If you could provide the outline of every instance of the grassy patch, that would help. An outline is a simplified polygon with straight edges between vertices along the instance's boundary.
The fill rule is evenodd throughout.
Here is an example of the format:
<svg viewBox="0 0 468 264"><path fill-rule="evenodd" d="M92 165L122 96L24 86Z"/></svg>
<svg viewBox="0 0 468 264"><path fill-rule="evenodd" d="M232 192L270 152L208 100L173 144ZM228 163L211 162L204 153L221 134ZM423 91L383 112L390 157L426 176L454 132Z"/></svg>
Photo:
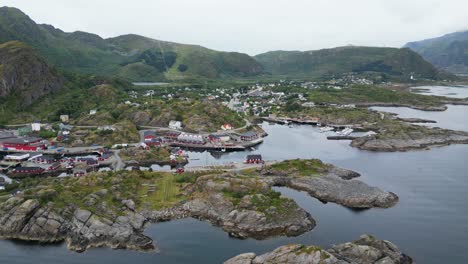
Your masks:
<svg viewBox="0 0 468 264"><path fill-rule="evenodd" d="M319 176L321 173L326 172L329 167L330 166L317 159L312 159L306 160L297 159L293 160L288 160L278 163L273 164L268 168L274 173L285 173L292 176L296 175L303 176Z"/></svg>

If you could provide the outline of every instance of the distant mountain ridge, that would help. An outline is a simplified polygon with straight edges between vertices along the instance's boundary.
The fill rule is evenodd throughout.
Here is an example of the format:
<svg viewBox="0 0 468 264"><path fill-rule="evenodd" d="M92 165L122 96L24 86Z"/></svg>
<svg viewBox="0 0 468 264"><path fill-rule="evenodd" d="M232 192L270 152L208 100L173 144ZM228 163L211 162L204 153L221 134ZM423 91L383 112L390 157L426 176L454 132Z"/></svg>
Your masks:
<svg viewBox="0 0 468 264"><path fill-rule="evenodd" d="M447 34L440 37L428 39L420 41L410 42L405 45L405 47L409 48L422 55L427 60L437 67L453 73L464 74L468 74L468 30L463 31Z"/></svg>
<svg viewBox="0 0 468 264"><path fill-rule="evenodd" d="M69 72L84 74L121 77L130 81L160 81L205 78L211 79L228 78L260 78L264 77L325 78L338 76L345 73L352 73L377 76L379 78L393 80L409 80L411 76L422 79L441 79L453 77L436 69L414 52L408 49L364 47L344 47L311 51L272 51L252 57L246 54L234 52L220 52L196 45L189 45L157 40L137 35L131 34L105 39L95 34L79 31L68 33L49 25L37 24L19 9L7 7L0 7L0 43L15 40L23 42L35 48L52 65Z"/></svg>
<svg viewBox="0 0 468 264"><path fill-rule="evenodd" d="M341 75L348 72L384 75L391 78L394 77L405 80L409 80L413 76L414 78L437 79L450 78L450 75L444 73L436 69L429 63L416 53L407 49L368 47L350 46L318 50L310 51L273 51L257 55L255 58L264 66L265 70L275 75L315 76L314 77Z"/></svg>
<svg viewBox="0 0 468 264"><path fill-rule="evenodd" d="M188 45L156 40L136 35L125 35L113 38L104 39L95 34L79 31L67 33L50 25L37 24L19 9L7 7L1 7L0 12L0 43L8 41L17 40L28 44L39 50L43 56L47 58L49 62L61 68L80 73L108 75L117 75L130 80L149 81L203 77L210 78L235 77L246 77L263 73L263 67L255 60L246 54L231 52L221 52L194 45Z"/></svg>

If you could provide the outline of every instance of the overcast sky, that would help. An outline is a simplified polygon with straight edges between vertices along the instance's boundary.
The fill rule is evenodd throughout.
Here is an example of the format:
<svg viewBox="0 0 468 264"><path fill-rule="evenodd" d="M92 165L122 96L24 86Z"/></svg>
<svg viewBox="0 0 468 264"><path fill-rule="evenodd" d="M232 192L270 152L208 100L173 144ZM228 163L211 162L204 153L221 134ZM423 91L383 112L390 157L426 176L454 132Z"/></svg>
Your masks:
<svg viewBox="0 0 468 264"><path fill-rule="evenodd" d="M19 8L37 22L51 24L67 32L79 30L95 33L103 37L111 37L123 34L134 33L157 39L190 44L197 44L218 50L246 52L252 55L271 50L309 50L347 45L386 46L400 47L407 42L438 36L450 32L468 29L468 0L462 0L39 0L0 0L0 4Z"/></svg>

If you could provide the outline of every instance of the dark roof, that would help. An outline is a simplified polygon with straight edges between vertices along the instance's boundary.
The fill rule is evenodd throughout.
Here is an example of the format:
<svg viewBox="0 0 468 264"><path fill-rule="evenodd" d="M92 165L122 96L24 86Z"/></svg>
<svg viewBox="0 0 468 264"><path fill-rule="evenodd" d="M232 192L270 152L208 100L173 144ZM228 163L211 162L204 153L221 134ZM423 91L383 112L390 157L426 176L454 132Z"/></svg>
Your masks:
<svg viewBox="0 0 468 264"><path fill-rule="evenodd" d="M176 167L176 169L184 169L184 166L182 164L178 164Z"/></svg>
<svg viewBox="0 0 468 264"><path fill-rule="evenodd" d="M12 133L4 131L0 131L0 139L10 138L15 137Z"/></svg>
<svg viewBox="0 0 468 264"><path fill-rule="evenodd" d="M42 170L40 169L44 170L43 168L39 167L17 167L13 170L18 171L25 171L38 170Z"/></svg>
<svg viewBox="0 0 468 264"><path fill-rule="evenodd" d="M54 160L56 159L52 156L40 156L36 158L47 160Z"/></svg>
<svg viewBox="0 0 468 264"><path fill-rule="evenodd" d="M156 136L156 132L154 131L144 131L144 136L153 135L151 136Z"/></svg>
<svg viewBox="0 0 468 264"><path fill-rule="evenodd" d="M257 136L257 133L253 131L248 131L242 134L241 135L241 136L248 137Z"/></svg>
<svg viewBox="0 0 468 264"><path fill-rule="evenodd" d="M27 142L26 143L23 139L19 138L18 138L14 137L16 138L11 138L1 139L0 142L4 143L17 144L26 144Z"/></svg>
<svg viewBox="0 0 468 264"><path fill-rule="evenodd" d="M248 155L247 158L247 160L262 160L262 156L260 155Z"/></svg>

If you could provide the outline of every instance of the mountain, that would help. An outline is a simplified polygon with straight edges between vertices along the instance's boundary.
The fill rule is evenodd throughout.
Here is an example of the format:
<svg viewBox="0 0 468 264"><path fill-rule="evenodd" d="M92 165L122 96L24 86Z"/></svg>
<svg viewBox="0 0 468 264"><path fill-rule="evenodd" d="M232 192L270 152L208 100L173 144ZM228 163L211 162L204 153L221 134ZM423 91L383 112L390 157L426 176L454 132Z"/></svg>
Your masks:
<svg viewBox="0 0 468 264"><path fill-rule="evenodd" d="M35 48L52 64L62 69L79 73L105 75L109 76L116 75L134 81L162 81L166 80L204 77L208 78L241 77L255 76L263 72L262 66L253 58L245 54L233 52L219 52L195 45L188 45L156 40L136 35L125 35L114 38L104 39L97 35L79 31L68 33L49 25L37 24L19 9L7 7L1 7L0 12L0 43L15 40L29 44Z"/></svg>
<svg viewBox="0 0 468 264"><path fill-rule="evenodd" d="M16 107L20 107L28 106L37 99L49 94L56 92L62 88L63 84L63 79L59 73L53 68L49 66L47 62L34 50L26 44L16 41L7 42L0 45L0 99L11 102Z"/></svg>
<svg viewBox="0 0 468 264"><path fill-rule="evenodd" d="M362 74L373 74L381 75L391 79L408 80L412 74L415 78L432 79L438 79L451 77L436 69L419 55L409 49L365 47L346 46L348 47L342 47L312 51L274 51L261 54L255 56L258 62L262 64L266 71L274 75L295 76L299 77L308 76L314 77L335 76L350 72Z"/></svg>
<svg viewBox="0 0 468 264"><path fill-rule="evenodd" d="M405 47L412 49L423 56L427 60L439 68L455 73L462 74L468 74L468 31L462 31L449 34L436 38L428 39L420 41L412 42L406 44Z"/></svg>
<svg viewBox="0 0 468 264"><path fill-rule="evenodd" d="M344 47L311 51L277 51L269 52L252 57L241 53L216 51L196 45L189 45L157 40L133 34L104 39L95 34L79 31L68 33L49 25L37 24L17 8L1 7L0 12L0 43L15 40L23 42L35 48L51 64L68 72L97 75L122 77L129 81L159 81L203 78L216 79L261 76L265 74L290 77L311 78L332 77L351 72L366 76L370 75L386 80L409 80L411 75L420 79L440 79L452 77L436 69L417 54L409 49L358 47Z"/></svg>

